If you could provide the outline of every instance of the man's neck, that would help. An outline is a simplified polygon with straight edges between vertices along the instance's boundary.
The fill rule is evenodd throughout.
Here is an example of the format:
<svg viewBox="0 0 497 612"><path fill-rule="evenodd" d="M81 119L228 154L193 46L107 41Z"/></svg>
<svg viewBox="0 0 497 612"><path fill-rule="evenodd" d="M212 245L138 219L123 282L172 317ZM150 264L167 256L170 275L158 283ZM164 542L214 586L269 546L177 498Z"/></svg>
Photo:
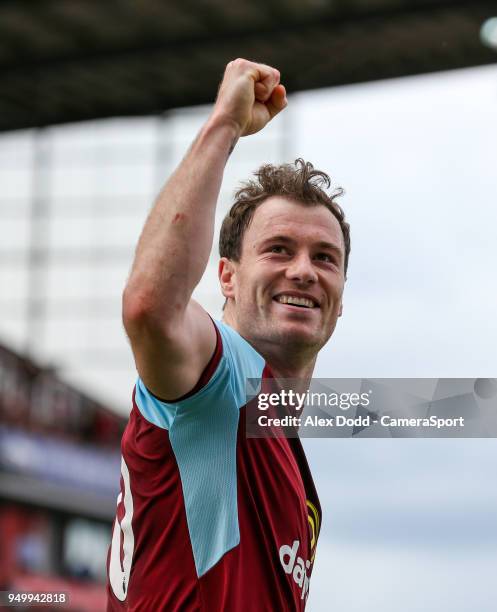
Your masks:
<svg viewBox="0 0 497 612"><path fill-rule="evenodd" d="M270 351L266 352L262 349L261 353L275 378L288 379L296 379L308 382L311 380L314 369L316 359L315 355L311 360L307 359L289 361L286 355L283 360L279 355L272 355Z"/></svg>
<svg viewBox="0 0 497 612"><path fill-rule="evenodd" d="M264 359L274 377L280 379L290 379L302 381L304 386L310 382L314 369L317 355L313 352L307 352L287 350L280 346L276 347L272 346L260 346L253 342L238 330L234 321L226 313L223 317L223 322L230 326L242 336Z"/></svg>

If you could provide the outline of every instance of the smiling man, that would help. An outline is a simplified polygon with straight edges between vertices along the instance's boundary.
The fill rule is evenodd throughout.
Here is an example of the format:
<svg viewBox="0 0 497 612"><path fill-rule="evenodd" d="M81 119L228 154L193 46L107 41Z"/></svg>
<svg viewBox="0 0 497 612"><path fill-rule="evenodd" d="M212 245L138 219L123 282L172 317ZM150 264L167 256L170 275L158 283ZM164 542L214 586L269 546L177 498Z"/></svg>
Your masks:
<svg viewBox="0 0 497 612"><path fill-rule="evenodd" d="M211 115L185 157L160 194L143 229L123 299L123 321L132 346L139 377L134 390L131 415L122 442L121 486L108 561L108 610L220 611L247 612L304 610L321 522L321 509L300 440L281 437L257 439L245 437L246 379L298 378L305 385L310 380L317 354L332 334L342 310L342 296L350 246L349 229L340 208L322 187L329 187L329 177L302 160L282 166L265 165L238 192L221 229L219 279L226 300L223 322L216 322L190 297L206 268L213 241L214 216L225 164L239 137L258 132L288 104L277 69L240 59L228 64Z"/></svg>
<svg viewBox="0 0 497 612"><path fill-rule="evenodd" d="M327 182L329 177L299 159L294 166L262 166L257 175L260 182L247 184L236 195L237 200L225 220L221 230L219 275L223 292L227 300L223 319L255 347L264 357L276 377L310 379L318 352L331 336L342 310L342 296L344 285L345 259L350 248L349 231L341 210L316 184ZM230 235L238 216L247 228L238 240Z"/></svg>

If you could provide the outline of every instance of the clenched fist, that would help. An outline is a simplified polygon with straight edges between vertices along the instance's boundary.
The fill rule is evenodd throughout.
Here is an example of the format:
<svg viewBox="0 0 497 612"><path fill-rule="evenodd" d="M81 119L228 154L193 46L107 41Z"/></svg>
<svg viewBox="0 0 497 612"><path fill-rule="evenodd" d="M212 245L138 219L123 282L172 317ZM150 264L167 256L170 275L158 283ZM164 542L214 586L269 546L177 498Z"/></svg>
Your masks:
<svg viewBox="0 0 497 612"><path fill-rule="evenodd" d="M218 93L213 112L213 117L235 124L239 132L239 136L246 136L260 131L275 116L286 107L287 103L285 87L280 82L280 75L279 71L269 66L252 62L244 59L236 59L227 65Z"/></svg>

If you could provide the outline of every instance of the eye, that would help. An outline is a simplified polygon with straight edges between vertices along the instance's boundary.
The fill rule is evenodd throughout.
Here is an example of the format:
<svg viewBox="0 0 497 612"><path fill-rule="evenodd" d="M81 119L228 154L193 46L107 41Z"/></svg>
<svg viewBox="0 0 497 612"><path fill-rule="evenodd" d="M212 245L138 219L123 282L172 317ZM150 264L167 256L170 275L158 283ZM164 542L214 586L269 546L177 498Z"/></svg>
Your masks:
<svg viewBox="0 0 497 612"><path fill-rule="evenodd" d="M314 257L320 261L331 263L335 263L335 260L330 254L326 253L319 253Z"/></svg>
<svg viewBox="0 0 497 612"><path fill-rule="evenodd" d="M288 252L286 248L282 245L274 245L269 248L270 252L278 254L283 254Z"/></svg>

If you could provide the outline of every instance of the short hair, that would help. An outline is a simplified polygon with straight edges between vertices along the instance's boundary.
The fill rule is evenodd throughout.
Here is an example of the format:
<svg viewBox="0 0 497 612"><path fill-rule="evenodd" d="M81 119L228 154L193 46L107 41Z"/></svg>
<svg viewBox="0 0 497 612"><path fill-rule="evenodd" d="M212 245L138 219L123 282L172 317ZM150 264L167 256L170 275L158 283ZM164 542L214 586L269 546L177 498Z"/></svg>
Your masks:
<svg viewBox="0 0 497 612"><path fill-rule="evenodd" d="M278 165L266 164L261 166L254 174L257 180L250 180L243 182L234 197L234 203L223 221L220 233L219 244L219 255L238 262L241 256L243 236L252 219L255 210L268 198L274 196L282 196L294 200L303 205L308 206L324 205L335 217L338 221L343 235L345 250L344 257L344 273L346 278L350 249L350 225L346 222L344 211L334 200L345 192L339 187L329 196L323 188L329 189L331 184L330 177L324 172L315 169L311 163L299 158L292 164L284 164Z"/></svg>

